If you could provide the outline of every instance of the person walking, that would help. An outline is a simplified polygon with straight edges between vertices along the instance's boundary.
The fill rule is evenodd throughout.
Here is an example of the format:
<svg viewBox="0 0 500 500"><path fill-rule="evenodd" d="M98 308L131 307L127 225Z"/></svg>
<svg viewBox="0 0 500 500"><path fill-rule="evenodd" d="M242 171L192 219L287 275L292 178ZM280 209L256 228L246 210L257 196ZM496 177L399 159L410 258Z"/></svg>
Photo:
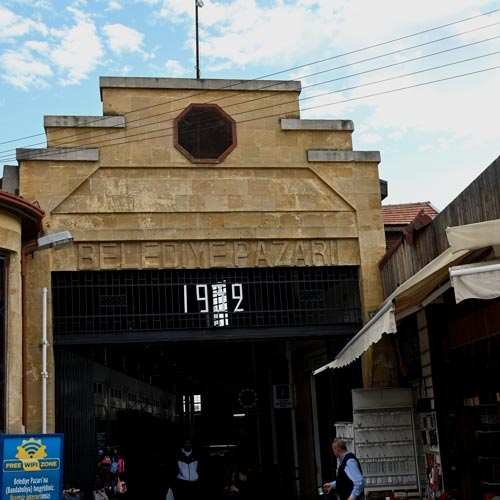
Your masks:
<svg viewBox="0 0 500 500"><path fill-rule="evenodd" d="M199 457L195 450L193 450L192 441L186 438L177 457L177 474L174 484L173 493L176 500L196 500L199 494Z"/></svg>
<svg viewBox="0 0 500 500"><path fill-rule="evenodd" d="M335 490L340 500L364 500L364 480L360 464L354 454L347 450L346 442L342 439L336 438L332 444L333 453L337 459L337 475L335 481L325 483L323 487L327 495L331 490Z"/></svg>

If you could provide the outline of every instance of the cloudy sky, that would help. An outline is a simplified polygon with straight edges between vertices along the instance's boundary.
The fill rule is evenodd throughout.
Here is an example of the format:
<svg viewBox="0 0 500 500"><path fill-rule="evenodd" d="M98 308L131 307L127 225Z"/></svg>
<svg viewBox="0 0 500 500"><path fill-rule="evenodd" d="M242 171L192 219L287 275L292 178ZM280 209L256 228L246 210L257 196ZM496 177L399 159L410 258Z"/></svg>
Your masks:
<svg viewBox="0 0 500 500"><path fill-rule="evenodd" d="M303 89L301 96L302 118L352 119L355 125L354 150L376 150L381 152L380 176L389 182L389 195L384 204L429 201L441 210L500 154L500 97L500 1L472 0L422 0L415 2L398 0L206 0L199 12L200 63L201 78L274 79L300 79ZM100 115L99 76L195 77L195 0L1 0L0 13L0 164L14 164L13 147L44 147L43 115Z"/></svg>

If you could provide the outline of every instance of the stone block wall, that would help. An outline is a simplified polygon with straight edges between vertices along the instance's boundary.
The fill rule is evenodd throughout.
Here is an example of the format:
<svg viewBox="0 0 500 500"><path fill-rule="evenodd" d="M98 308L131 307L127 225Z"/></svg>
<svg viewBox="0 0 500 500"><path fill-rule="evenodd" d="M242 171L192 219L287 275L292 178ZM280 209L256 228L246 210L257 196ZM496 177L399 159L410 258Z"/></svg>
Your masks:
<svg viewBox="0 0 500 500"><path fill-rule="evenodd" d="M102 78L100 83L104 117L44 117L49 148L42 150L19 150L20 169L20 193L27 199L37 199L46 212L44 232L71 231L76 244L51 253L43 262L31 263L28 271L33 284L27 301L36 308L38 301L34 294L43 286L50 288L50 271L65 270L303 266L332 265L359 265L364 319L382 300L378 263L385 250L378 169L379 152L352 151L353 124L348 120L300 120L299 82L115 78ZM215 103L236 122L237 147L220 163L193 163L174 147L174 119L191 103ZM29 343L36 359L40 332L39 326L33 322L28 327ZM38 409L34 403L30 418L35 422ZM38 383L33 372L32 383Z"/></svg>

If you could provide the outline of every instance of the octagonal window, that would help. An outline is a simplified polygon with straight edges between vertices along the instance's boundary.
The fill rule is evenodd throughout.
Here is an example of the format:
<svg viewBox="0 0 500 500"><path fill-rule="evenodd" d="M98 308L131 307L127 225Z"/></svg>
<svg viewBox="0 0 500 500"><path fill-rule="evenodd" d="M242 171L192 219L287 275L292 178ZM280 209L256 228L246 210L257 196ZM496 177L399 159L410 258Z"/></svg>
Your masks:
<svg viewBox="0 0 500 500"><path fill-rule="evenodd" d="M216 104L191 104L174 120L174 145L180 151L193 163L218 163L223 161L236 146L236 122Z"/></svg>

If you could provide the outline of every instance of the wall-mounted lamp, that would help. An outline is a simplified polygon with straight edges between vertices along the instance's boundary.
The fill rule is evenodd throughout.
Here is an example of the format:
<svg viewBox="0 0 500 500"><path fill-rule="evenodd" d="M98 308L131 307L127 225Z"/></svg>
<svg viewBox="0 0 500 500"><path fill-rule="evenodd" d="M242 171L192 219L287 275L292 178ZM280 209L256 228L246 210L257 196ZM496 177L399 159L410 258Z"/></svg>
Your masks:
<svg viewBox="0 0 500 500"><path fill-rule="evenodd" d="M57 233L51 234L38 238L37 242L38 246L38 250L49 248L58 248L65 245L69 244L73 242L73 237L69 231L63 231Z"/></svg>

